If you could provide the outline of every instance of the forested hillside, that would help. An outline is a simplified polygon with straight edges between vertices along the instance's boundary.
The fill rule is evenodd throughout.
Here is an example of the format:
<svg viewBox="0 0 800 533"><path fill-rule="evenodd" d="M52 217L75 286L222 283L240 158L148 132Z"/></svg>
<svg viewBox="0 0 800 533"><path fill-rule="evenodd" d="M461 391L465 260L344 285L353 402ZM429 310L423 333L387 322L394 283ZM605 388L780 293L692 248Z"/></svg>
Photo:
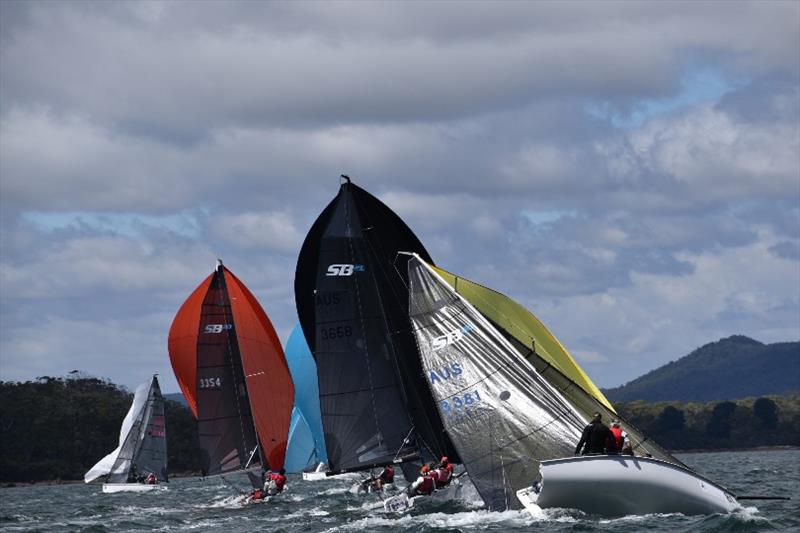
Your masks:
<svg viewBox="0 0 800 533"><path fill-rule="evenodd" d="M118 445L120 426L132 402L132 393L105 380L73 374L66 378L43 377L27 382L0 382L0 481L79 480L89 468ZM187 408L173 401L165 401L169 472L200 472L200 451L197 444L196 423Z"/></svg>
<svg viewBox="0 0 800 533"><path fill-rule="evenodd" d="M662 401L699 401L722 400L800 392L800 342L785 342L766 345L744 336L733 336L706 345L679 359L650 372L620 387L604 390L607 397L613 402L640 400L651 402Z"/></svg>
<svg viewBox="0 0 800 533"><path fill-rule="evenodd" d="M800 446L800 395L785 395L716 402L667 402L649 403L638 401L616 404L617 411L622 417L638 426L663 446L672 450L709 449L738 449L765 446Z"/></svg>

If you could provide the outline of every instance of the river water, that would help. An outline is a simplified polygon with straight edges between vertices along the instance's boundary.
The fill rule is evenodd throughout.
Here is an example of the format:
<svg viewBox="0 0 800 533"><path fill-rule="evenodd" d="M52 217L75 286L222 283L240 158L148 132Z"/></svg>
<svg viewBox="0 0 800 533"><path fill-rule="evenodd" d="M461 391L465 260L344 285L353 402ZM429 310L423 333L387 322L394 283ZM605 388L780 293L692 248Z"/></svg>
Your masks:
<svg viewBox="0 0 800 533"><path fill-rule="evenodd" d="M288 490L270 503L245 506L234 485L245 488L245 480L233 478L174 478L166 492L134 494L102 494L100 485L69 484L63 485L41 485L0 489L0 530L57 532L68 531L222 531L229 533L264 531L287 532L379 531L385 532L530 531L607 531L616 533L642 531L800 531L800 450L776 450L771 451L727 452L678 455L683 462L739 495L770 495L791 496L791 501L743 501L744 508L730 515L691 516L675 515L630 516L612 520L589 516L573 510L548 510L535 517L526 511L486 512L474 490L466 490L462 500L438 503L426 502L401 515L370 510L374 496L355 496L348 489L360 477L356 474L319 481L304 481L298 476L289 476Z"/></svg>

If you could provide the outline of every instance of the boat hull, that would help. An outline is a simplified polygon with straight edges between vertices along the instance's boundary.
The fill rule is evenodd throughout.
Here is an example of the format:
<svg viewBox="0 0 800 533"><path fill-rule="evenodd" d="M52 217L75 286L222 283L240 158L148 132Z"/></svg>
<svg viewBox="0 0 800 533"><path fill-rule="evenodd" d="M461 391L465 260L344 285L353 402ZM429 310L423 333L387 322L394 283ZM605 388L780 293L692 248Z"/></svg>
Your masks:
<svg viewBox="0 0 800 533"><path fill-rule="evenodd" d="M107 483L102 485L102 492L105 493L130 492L141 492L164 491L168 490L168 486L157 484L153 485L138 483Z"/></svg>
<svg viewBox="0 0 800 533"><path fill-rule="evenodd" d="M410 497L404 492L396 496L389 498L383 502L384 509L388 512L402 513L413 507L415 502L421 503L426 501L441 502L456 499L460 496L461 490L461 485L458 479L454 479L448 486L438 489L429 495L425 495Z"/></svg>
<svg viewBox="0 0 800 533"><path fill-rule="evenodd" d="M619 516L658 513L679 513L687 515L726 513L733 511L738 505L733 495L704 477L677 465L656 459L618 455L614 456L589 456L558 459L541 462L541 478L533 486L517 491L518 500L533 513L536 508L569 508L604 516Z"/></svg>

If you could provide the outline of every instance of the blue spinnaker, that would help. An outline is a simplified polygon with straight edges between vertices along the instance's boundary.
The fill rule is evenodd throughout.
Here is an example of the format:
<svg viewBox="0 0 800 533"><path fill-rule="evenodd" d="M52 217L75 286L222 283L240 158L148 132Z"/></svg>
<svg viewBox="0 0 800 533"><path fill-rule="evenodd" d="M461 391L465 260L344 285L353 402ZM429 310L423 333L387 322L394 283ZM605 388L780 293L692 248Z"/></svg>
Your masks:
<svg viewBox="0 0 800 533"><path fill-rule="evenodd" d="M307 344L299 323L293 330L287 342L285 349L286 358L295 387L295 405L290 426L286 466L287 472L297 472L315 467L319 462L328 462L321 419L318 381L315 361Z"/></svg>

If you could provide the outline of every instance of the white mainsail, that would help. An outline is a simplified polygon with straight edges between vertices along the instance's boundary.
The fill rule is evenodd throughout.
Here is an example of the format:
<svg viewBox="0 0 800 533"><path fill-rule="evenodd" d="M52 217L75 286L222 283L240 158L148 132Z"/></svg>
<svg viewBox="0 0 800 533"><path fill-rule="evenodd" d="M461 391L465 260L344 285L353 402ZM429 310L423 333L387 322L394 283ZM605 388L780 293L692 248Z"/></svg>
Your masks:
<svg viewBox="0 0 800 533"><path fill-rule="evenodd" d="M444 426L459 453L473 483L490 511L522 507L515 495L517 490L529 485L538 475L539 461L571 455L587 421L560 395L484 316L458 294L435 272L416 255L408 263L409 287L409 311L424 370Z"/></svg>

